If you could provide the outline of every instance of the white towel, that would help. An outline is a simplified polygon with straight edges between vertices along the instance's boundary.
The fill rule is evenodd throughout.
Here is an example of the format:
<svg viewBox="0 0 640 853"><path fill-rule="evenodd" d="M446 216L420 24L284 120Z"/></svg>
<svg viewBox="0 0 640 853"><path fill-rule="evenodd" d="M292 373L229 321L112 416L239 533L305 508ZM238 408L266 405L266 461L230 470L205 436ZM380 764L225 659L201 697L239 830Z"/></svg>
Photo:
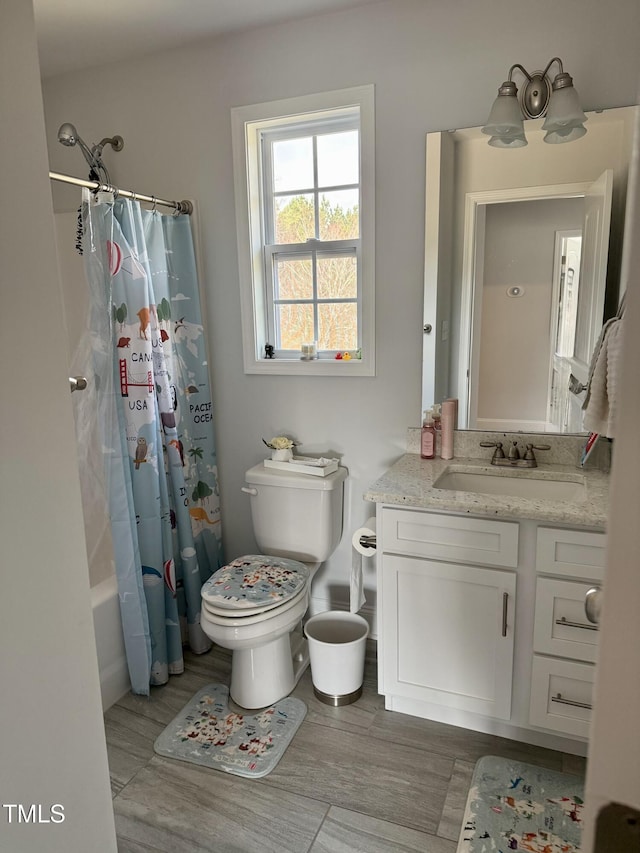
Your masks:
<svg viewBox="0 0 640 853"><path fill-rule="evenodd" d="M614 317L606 323L594 351L591 363L586 396L583 405L584 413L584 429L611 438L615 438L615 426L617 410L617 396L619 384L623 324L621 317Z"/></svg>

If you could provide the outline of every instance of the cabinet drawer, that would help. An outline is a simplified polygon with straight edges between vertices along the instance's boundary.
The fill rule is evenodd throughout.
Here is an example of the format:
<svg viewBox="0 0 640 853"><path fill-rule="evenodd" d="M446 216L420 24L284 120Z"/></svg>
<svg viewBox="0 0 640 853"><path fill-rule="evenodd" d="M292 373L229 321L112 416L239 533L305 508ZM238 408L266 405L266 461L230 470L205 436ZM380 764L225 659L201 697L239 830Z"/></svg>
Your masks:
<svg viewBox="0 0 640 853"><path fill-rule="evenodd" d="M382 514L383 534L382 546L385 552L427 557L449 561L515 568L518 562L518 524L514 522L505 522L407 510L385 509Z"/></svg>
<svg viewBox="0 0 640 853"><path fill-rule="evenodd" d="M584 661L595 662L598 637L598 626L591 623L586 619L584 602L587 590L591 588L590 584L546 578L538 578L536 589L535 623L534 630L534 651Z"/></svg>
<svg viewBox="0 0 640 853"><path fill-rule="evenodd" d="M532 725L583 738L588 738L592 710L592 698L594 674L595 669L593 665L534 655L532 673L529 721Z"/></svg>
<svg viewBox="0 0 640 853"><path fill-rule="evenodd" d="M536 570L546 574L555 574L600 581L604 578L606 534L539 527L537 533Z"/></svg>

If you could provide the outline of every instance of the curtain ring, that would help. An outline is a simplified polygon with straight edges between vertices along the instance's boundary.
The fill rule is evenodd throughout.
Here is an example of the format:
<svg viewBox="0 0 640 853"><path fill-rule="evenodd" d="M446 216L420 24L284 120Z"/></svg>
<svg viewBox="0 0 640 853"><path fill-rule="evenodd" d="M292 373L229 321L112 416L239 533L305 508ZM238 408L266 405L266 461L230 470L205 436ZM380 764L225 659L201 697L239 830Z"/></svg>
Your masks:
<svg viewBox="0 0 640 853"><path fill-rule="evenodd" d="M157 212L157 201L155 196L156 195L152 196L152 212Z"/></svg>

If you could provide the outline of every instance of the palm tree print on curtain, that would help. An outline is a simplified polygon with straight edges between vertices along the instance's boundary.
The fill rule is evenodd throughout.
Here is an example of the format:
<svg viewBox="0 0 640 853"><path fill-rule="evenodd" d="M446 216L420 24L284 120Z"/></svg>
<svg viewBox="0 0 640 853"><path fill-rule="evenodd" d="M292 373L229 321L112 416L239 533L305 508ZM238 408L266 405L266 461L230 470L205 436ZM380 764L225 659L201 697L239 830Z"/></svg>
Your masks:
<svg viewBox="0 0 640 853"><path fill-rule="evenodd" d="M102 429L109 508L126 651L133 692L148 694L150 685L164 684L171 674L183 672L183 642L200 654L212 645L200 627L200 590L204 581L222 564L221 526L211 393L194 253L189 217L143 210L137 202L121 199L94 200L86 193L83 205L85 266L91 289L91 332L98 397L98 420Z"/></svg>

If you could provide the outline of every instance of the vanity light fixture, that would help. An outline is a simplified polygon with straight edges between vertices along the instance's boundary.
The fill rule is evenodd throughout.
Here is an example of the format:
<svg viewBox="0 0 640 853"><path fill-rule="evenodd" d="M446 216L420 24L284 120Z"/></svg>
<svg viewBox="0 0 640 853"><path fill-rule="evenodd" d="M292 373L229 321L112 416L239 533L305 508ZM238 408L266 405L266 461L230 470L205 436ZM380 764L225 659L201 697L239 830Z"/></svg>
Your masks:
<svg viewBox="0 0 640 853"><path fill-rule="evenodd" d="M508 79L500 86L487 123L482 132L490 136L489 145L501 148L515 148L527 145L522 118L532 119L546 117L542 128L545 132L544 141L553 144L569 142L584 136L586 132L584 125L587 118L582 109L571 76L564 71L561 58L553 57L542 72L537 71L530 75L522 65L516 63L509 70ZM519 69L527 80L518 99L518 90L512 76L515 69ZM554 61L559 65L559 72L551 82L547 74Z"/></svg>

